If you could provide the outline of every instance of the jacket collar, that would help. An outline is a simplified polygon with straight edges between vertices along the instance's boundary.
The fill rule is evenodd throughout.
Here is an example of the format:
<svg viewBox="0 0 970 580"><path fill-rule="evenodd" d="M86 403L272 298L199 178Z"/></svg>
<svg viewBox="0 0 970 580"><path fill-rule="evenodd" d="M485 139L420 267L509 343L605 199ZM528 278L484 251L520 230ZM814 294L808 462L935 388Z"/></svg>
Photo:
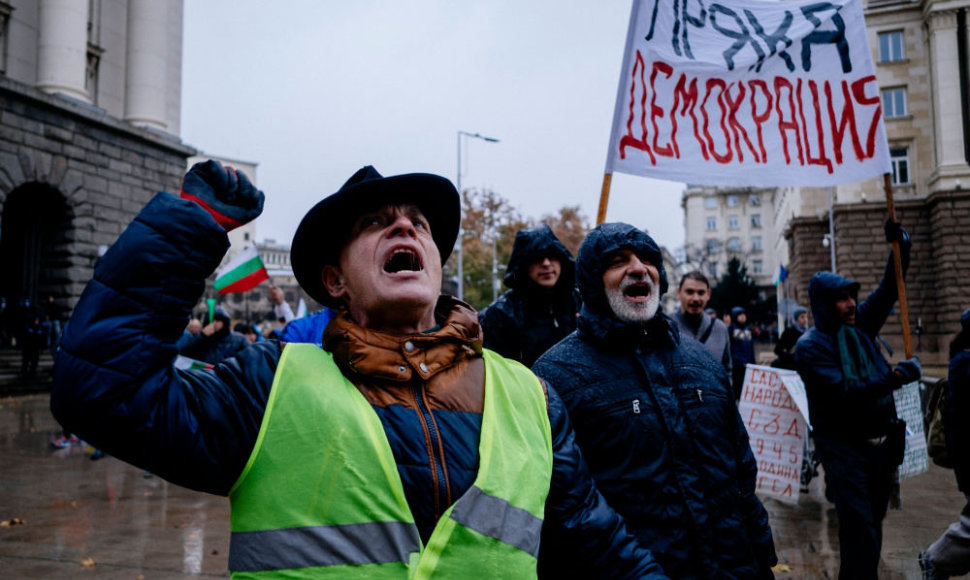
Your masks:
<svg viewBox="0 0 970 580"><path fill-rule="evenodd" d="M435 317L440 326L428 332L404 335L392 334L366 329L356 324L345 311L340 312L326 328L323 338L323 348L333 354L335 362L345 371L384 381L405 382L416 380L424 381L468 358L480 357L482 350L482 336L475 309L453 297L442 294L436 306Z"/></svg>

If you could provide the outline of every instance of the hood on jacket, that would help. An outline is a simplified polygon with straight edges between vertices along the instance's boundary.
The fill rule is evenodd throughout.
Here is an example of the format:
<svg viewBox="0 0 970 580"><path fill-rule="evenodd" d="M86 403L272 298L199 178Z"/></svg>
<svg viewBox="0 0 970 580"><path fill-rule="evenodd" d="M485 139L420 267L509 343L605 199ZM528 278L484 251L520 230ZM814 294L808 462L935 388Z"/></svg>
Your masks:
<svg viewBox="0 0 970 580"><path fill-rule="evenodd" d="M516 234L512 251L503 281L508 288L524 288L536 284L528 277L528 269L532 262L546 256L558 258L561 265L560 275L556 285L557 289L564 288L571 289L575 284L575 262L572 256L548 225L542 224L535 227L520 229Z"/></svg>
<svg viewBox="0 0 970 580"><path fill-rule="evenodd" d="M608 335L625 334L633 325L621 321L614 316L607 299L602 277L606 267L605 257L609 254L627 247L645 258L657 268L659 275L660 297L668 290L668 283L659 246L649 235L631 225L623 223L606 223L596 227L587 235L578 252L577 275L578 284L583 303L579 324L580 328L588 335L604 337ZM648 326L652 327L656 324L664 324L662 333L667 334L674 323L668 319L659 311Z"/></svg>
<svg viewBox="0 0 970 580"><path fill-rule="evenodd" d="M847 290L857 299L860 284L836 273L822 271L813 275L809 282L808 287L812 316L818 329L828 334L835 334L841 325L841 321L835 305L838 296L843 290Z"/></svg>
<svg viewBox="0 0 970 580"><path fill-rule="evenodd" d="M730 314L732 323L738 324L738 317L742 314L746 314L745 308L738 306L732 308Z"/></svg>

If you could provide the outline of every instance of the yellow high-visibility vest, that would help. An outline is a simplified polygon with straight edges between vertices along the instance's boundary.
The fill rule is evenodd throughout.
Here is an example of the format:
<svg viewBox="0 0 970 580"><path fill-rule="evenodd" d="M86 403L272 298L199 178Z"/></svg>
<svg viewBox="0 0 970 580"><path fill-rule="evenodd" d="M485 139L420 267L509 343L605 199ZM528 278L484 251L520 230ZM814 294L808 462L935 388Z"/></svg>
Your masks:
<svg viewBox="0 0 970 580"><path fill-rule="evenodd" d="M329 353L314 345L289 343L283 350L255 447L240 477L231 490L231 539L229 565L234 580L277 578L297 579L336 578L398 579L461 578L535 578L543 512L552 473L551 433L545 396L537 378L524 366L485 350L485 385L478 474L472 486L441 516L426 546L422 544L388 440L376 412L354 385L343 376Z"/></svg>

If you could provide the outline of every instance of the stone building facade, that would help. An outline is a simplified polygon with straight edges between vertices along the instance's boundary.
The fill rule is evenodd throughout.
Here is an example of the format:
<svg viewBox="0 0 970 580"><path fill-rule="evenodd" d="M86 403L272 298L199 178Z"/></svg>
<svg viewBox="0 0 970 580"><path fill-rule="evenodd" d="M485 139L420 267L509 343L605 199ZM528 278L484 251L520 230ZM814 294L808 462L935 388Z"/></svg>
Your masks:
<svg viewBox="0 0 970 580"><path fill-rule="evenodd" d="M0 171L0 261L5 272L0 283L0 294L11 311L25 299L38 300L54 296L57 317L65 317L73 308L98 259L151 197L160 190L178 191L187 158L196 151L180 142L182 19L182 0L0 0Z"/></svg>
<svg viewBox="0 0 970 580"><path fill-rule="evenodd" d="M970 305L970 293L965 285L970 278L970 191L970 38L970 0L869 0L864 11L881 95L893 169L891 184L898 219L914 237L913 262L905 283L913 348L926 362L944 364L949 343L959 327L959 314ZM888 249L882 232L887 210L883 178L835 187L831 206L826 188L786 188L778 196L783 206L777 251L789 265L791 293L803 304L807 304L807 281L815 271L831 269L830 249L820 243L829 233L829 213L831 209L837 271L862 283L861 296L872 290L882 274ZM882 331L897 356L901 356L903 342L898 308Z"/></svg>
<svg viewBox="0 0 970 580"><path fill-rule="evenodd" d="M866 0L865 19L879 87L892 167L890 181L898 219L914 237L913 259L906 286L913 349L929 364L945 362L947 348L958 327L959 314L970 305L970 292L965 287L970 271L970 163L970 0ZM764 236L765 264L783 264L788 271L787 295L798 303L808 306L807 283L814 272L833 269L862 283L861 297L874 289L883 272L888 251L882 228L888 212L883 177L832 187L783 187L760 192L766 229ZM686 188L683 199L689 253L710 248L711 238L724 245L731 234L722 230L720 221L710 230L710 218L724 216L727 197L750 195L749 189ZM903 352L902 327L898 308L882 331L898 358Z"/></svg>

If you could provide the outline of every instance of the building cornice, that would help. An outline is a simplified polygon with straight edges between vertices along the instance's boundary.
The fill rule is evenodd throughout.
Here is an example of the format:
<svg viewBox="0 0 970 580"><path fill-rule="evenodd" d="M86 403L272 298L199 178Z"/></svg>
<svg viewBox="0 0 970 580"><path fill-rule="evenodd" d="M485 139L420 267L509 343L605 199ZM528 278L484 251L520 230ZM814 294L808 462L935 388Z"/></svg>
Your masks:
<svg viewBox="0 0 970 580"><path fill-rule="evenodd" d="M176 136L158 131L140 128L111 116L103 109L62 96L48 94L32 86L0 76L0 97L9 96L28 103L39 108L44 108L76 119L94 124L134 140L143 142L154 147L163 149L186 158L198 153L196 149L181 142Z"/></svg>

